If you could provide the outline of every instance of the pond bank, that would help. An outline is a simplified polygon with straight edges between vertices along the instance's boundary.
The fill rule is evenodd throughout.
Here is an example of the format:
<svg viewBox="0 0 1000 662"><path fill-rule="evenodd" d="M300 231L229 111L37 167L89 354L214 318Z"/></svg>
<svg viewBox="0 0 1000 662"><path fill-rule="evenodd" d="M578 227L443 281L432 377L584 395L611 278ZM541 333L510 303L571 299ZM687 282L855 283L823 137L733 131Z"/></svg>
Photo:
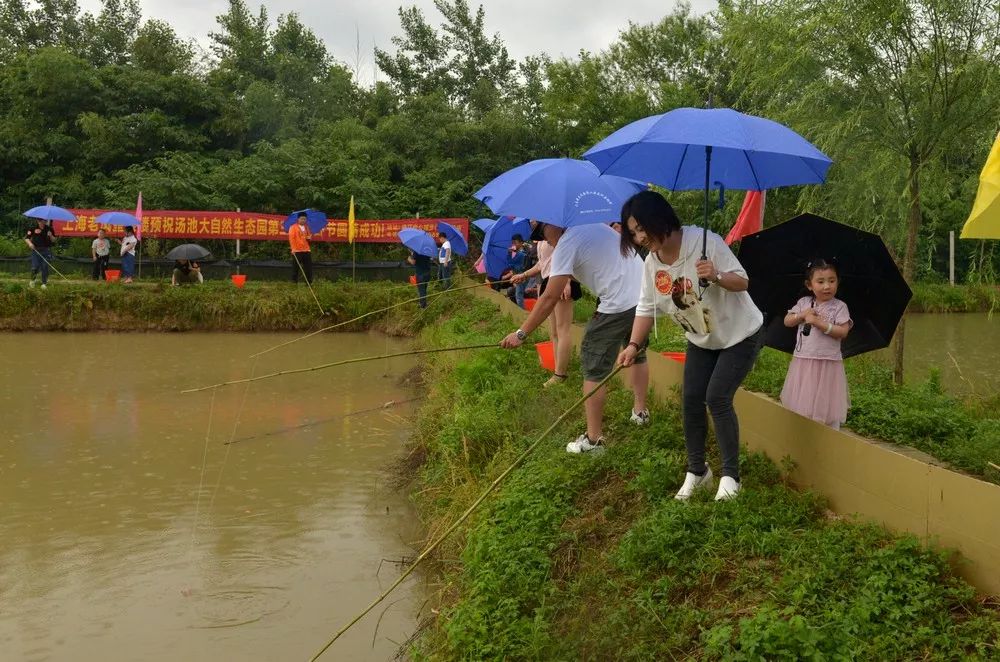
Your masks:
<svg viewBox="0 0 1000 662"><path fill-rule="evenodd" d="M946 555L924 547L919 540L833 515L820 495L791 488L787 473L756 452L744 455L745 488L739 499L720 505L702 497L685 504L672 500L684 472L684 447L675 395L654 398L652 426L637 429L628 423L628 393L616 385L609 396L608 451L600 456L568 457L563 445L579 432L581 414L560 427L440 553L462 564L449 564L441 587L445 607L418 645L420 655L450 659L659 659L697 657L713 659L839 656L873 659L994 655L1000 642L1000 619L995 602L977 600L973 588L956 577ZM474 354L442 356L425 365L426 381L433 386L416 426L414 454L425 457L414 488L415 500L433 532L452 520L546 427L579 396L579 368L565 387L541 390L545 378L530 347L519 351L483 350ZM476 299L420 335L430 347L493 341L511 328L514 320L497 314L497 303Z"/></svg>

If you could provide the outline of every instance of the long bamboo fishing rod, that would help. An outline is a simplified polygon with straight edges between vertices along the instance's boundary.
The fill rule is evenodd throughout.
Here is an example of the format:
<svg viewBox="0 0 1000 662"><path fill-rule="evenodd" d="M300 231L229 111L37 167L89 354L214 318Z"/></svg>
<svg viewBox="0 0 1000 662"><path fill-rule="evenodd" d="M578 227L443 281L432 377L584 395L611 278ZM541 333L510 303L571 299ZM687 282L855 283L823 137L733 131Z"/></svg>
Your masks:
<svg viewBox="0 0 1000 662"><path fill-rule="evenodd" d="M380 309L363 314L348 320L331 325L305 335L283 342L249 356L249 358L255 358L284 347L320 334L330 330L348 325L370 316L386 312L392 309L424 299L436 298L446 294L475 288L482 287L484 283L477 283L472 285L448 289L421 297L420 296L402 301ZM492 281L491 284L510 282L505 280L503 281Z"/></svg>
<svg viewBox="0 0 1000 662"><path fill-rule="evenodd" d="M327 418L309 422L293 426L286 427L268 432L249 436L224 442L224 445L230 445L262 438L279 435L288 432L305 428L324 424L329 422L376 411L384 411L395 406L420 400L427 396L418 396L410 399L389 401L378 406L351 412Z"/></svg>
<svg viewBox="0 0 1000 662"><path fill-rule="evenodd" d="M583 403L609 382L624 367L618 364L613 371L591 390L576 401L544 431L539 436L531 445L514 460L506 470L497 477L455 522L418 556L406 571L386 590L373 602L343 627L309 661L314 662L338 639L380 603L412 573L417 566L428 556L475 511L486 498L491 493L506 479L508 475L526 459L552 431Z"/></svg>
<svg viewBox="0 0 1000 662"><path fill-rule="evenodd" d="M68 282L69 280L66 276L61 273L43 254L36 249L32 247L32 251L36 254L58 275L64 280Z"/></svg>
<svg viewBox="0 0 1000 662"><path fill-rule="evenodd" d="M295 252L292 252L293 258L309 289L309 290L313 297L315 302L319 309L322 317L328 314L322 307L314 290L311 284L310 279L306 274L302 265Z"/></svg>
<svg viewBox="0 0 1000 662"><path fill-rule="evenodd" d="M354 358L310 367L280 371L260 376L229 381L206 386L183 390L181 393L193 393L233 385L258 381L280 376L315 371L337 366L404 356L488 348L498 348L497 343L489 343L455 347L414 350L383 355Z"/></svg>

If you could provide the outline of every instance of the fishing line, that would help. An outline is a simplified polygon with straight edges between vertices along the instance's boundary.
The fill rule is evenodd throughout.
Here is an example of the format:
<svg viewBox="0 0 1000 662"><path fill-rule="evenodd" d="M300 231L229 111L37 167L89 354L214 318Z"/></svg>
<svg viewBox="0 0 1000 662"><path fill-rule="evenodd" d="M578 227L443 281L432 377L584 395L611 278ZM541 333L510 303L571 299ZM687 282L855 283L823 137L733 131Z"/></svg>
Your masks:
<svg viewBox="0 0 1000 662"><path fill-rule="evenodd" d="M38 255L51 269L65 281L69 282L69 279L65 276L50 262L45 257L45 256L36 249L32 248L32 252Z"/></svg>
<svg viewBox="0 0 1000 662"><path fill-rule="evenodd" d="M313 297L316 304L320 311L321 317L329 314L328 312L324 311L312 286L309 278L306 274L302 265L296 254L292 252L293 258L309 289L309 290Z"/></svg>
<svg viewBox="0 0 1000 662"><path fill-rule="evenodd" d="M203 456L197 493L194 521L192 527L191 542L189 550L189 557L193 553L196 541L196 534L200 512L200 504L202 492L204 484L204 479L207 463L207 457L214 412L215 392L213 391L212 397L210 403L210 409L203 453Z"/></svg>
<svg viewBox="0 0 1000 662"><path fill-rule="evenodd" d="M226 445L226 451L218 475L215 487L209 505L209 509L212 508L220 486L223 473L231 450L232 442L234 439L240 423L242 414L246 403L250 386L249 382L253 380L253 375L256 369L257 361L255 360L252 366L251 373L251 378L247 381L247 385L244 391L240 406L235 417L233 429L230 439L230 443Z"/></svg>
<svg viewBox="0 0 1000 662"><path fill-rule="evenodd" d="M624 367L619 364L596 386L577 400L544 431L537 437L535 441L508 466L463 513L459 518L419 555L405 572L373 602L344 626L311 658L310 662L314 662L335 642L346 632L379 604L412 573L421 562L425 559L478 508L483 501L531 454L552 431L582 404L608 383Z"/></svg>
<svg viewBox="0 0 1000 662"><path fill-rule="evenodd" d="M443 348L412 350L390 354L355 358L303 368L280 371L261 376L228 381L206 386L183 390L181 393L193 393L237 384L253 382L285 375L305 373L343 365L404 356L489 348L498 348L498 343L488 343L472 345Z"/></svg>

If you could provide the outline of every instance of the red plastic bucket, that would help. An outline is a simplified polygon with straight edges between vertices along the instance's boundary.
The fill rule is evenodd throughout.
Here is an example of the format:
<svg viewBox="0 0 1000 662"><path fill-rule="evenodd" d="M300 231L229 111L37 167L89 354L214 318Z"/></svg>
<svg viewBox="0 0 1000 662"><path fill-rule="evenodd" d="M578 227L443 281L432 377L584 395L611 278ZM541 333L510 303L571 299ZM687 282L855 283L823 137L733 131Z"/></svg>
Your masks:
<svg viewBox="0 0 1000 662"><path fill-rule="evenodd" d="M555 361L553 344L550 340L549 341L536 343L535 347L542 367L547 370L555 372Z"/></svg>
<svg viewBox="0 0 1000 662"><path fill-rule="evenodd" d="M671 352L667 351L662 353L662 355L670 359L681 363L685 363L686 357L685 352Z"/></svg>
<svg viewBox="0 0 1000 662"><path fill-rule="evenodd" d="M417 285L417 280L416 275L410 275L409 278L409 284L413 285Z"/></svg>
<svg viewBox="0 0 1000 662"><path fill-rule="evenodd" d="M244 287L247 277L245 274L234 274L230 276L233 283L237 288L241 289Z"/></svg>
<svg viewBox="0 0 1000 662"><path fill-rule="evenodd" d="M537 302L537 298L525 298L524 301L525 309L530 312L535 306Z"/></svg>
<svg viewBox="0 0 1000 662"><path fill-rule="evenodd" d="M107 282L115 282L120 280L121 271L119 270L105 269L105 278Z"/></svg>

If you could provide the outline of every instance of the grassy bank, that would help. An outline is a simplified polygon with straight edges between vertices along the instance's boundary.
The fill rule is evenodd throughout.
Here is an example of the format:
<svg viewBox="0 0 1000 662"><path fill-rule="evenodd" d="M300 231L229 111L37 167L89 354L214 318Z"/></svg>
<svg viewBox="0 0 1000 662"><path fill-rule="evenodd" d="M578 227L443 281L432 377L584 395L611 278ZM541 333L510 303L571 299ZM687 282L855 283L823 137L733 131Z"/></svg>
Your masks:
<svg viewBox="0 0 1000 662"><path fill-rule="evenodd" d="M582 413L560 428L511 478L443 552L445 572L442 590L445 606L414 652L417 659L914 659L995 658L1000 644L1000 614L995 603L975 600L972 589L955 577L944 555L924 549L916 540L833 517L817 495L790 490L777 467L758 454L744 457L744 492L733 502L716 504L703 496L686 505L670 498L683 478L685 455L676 401L655 402L651 427L634 429L627 421L629 394L615 387L609 397L609 448L602 456L568 457L563 446L581 430ZM413 493L434 534L447 524L543 429L579 396L579 372L566 387L542 390L543 375L530 348L509 352L491 349L465 356L443 355L425 366L432 397L422 411L415 436L416 453L425 458ZM425 344L441 346L491 341L512 327L489 303L470 300L458 313L421 333Z"/></svg>
<svg viewBox="0 0 1000 662"><path fill-rule="evenodd" d="M313 329L338 322L412 298L416 293L412 286L381 282L317 281L313 286L322 308L331 313L321 318L319 308L306 286L283 282L247 282L243 289L236 289L231 282L208 281L198 286L170 287L169 283L159 282L127 285L84 281L52 282L47 290L27 287L27 280L0 280L0 330L17 331L39 330L106 331L285 331ZM401 306L383 315L374 315L341 330L347 331L374 328L408 336L419 330L431 316L422 314L414 304ZM436 306L447 306L451 294L433 300Z"/></svg>
<svg viewBox="0 0 1000 662"><path fill-rule="evenodd" d="M942 313L983 312L1000 311L1000 285L957 285L917 283L913 288L913 297L909 306L909 312Z"/></svg>

